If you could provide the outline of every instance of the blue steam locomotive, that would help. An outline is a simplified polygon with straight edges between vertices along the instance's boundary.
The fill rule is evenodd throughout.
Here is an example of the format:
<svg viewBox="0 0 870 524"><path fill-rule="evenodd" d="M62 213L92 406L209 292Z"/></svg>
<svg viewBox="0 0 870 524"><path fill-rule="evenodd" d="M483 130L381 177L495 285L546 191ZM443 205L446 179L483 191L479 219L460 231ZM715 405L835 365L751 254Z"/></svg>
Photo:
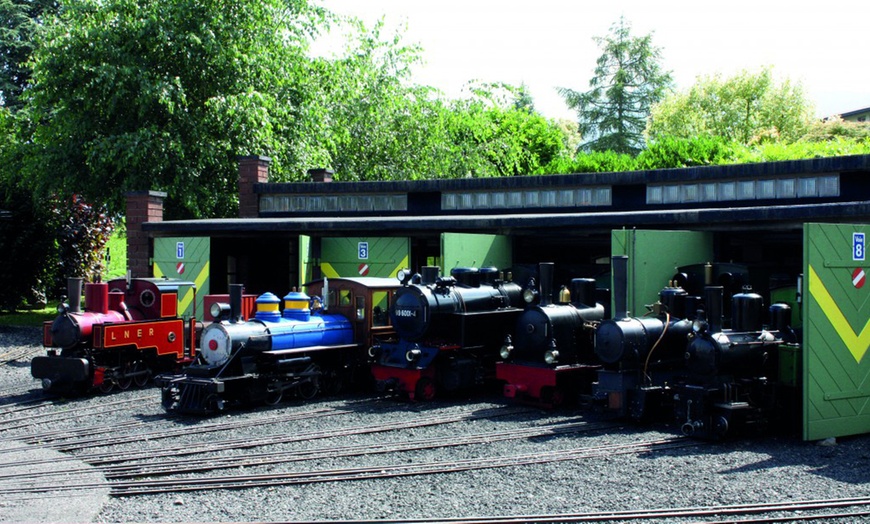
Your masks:
<svg viewBox="0 0 870 524"><path fill-rule="evenodd" d="M210 312L215 320L202 331L198 361L179 374L158 376L164 409L170 412L202 414L218 412L233 404L263 403L273 406L290 393L307 400L322 391L337 392L345 383L353 381L360 368L365 369L366 351L378 337L389 337L394 333L385 314L397 284L392 279L370 278L345 279L340 278L308 284L312 293L322 293L324 298L311 298L302 292L291 292L281 299L269 292L257 297L254 317L247 321L240 320L241 285L230 286L230 303L214 303Z"/></svg>

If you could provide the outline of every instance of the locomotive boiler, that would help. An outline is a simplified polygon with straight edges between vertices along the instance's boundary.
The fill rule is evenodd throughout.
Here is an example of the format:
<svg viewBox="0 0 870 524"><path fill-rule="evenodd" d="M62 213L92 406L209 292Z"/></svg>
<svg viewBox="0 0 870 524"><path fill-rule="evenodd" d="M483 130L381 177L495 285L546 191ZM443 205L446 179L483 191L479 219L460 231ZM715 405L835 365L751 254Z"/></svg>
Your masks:
<svg viewBox="0 0 870 524"><path fill-rule="evenodd" d="M192 282L167 279L144 278L126 279L121 278L105 283L84 283L84 310L81 309L82 279L70 279L68 283L68 302L58 306L58 316L43 326L43 345L48 348L45 356L35 357L31 363L31 376L41 380L44 391L62 394L80 394L94 390L108 392L115 387L127 390L131 385L144 386L153 374L182 366L192 361L195 351L195 319L185 320L178 315L179 289L190 288L195 295L195 288Z"/></svg>
<svg viewBox="0 0 870 524"><path fill-rule="evenodd" d="M369 353L373 360L371 370L379 389L397 392L413 400L431 400L439 390L446 393L468 390L493 375L499 347L522 311L522 287L510 281L501 279L497 268L454 268L450 276L439 277L439 267L427 266L418 274L400 274L402 285L397 291L390 315L398 337L398 341L381 343L372 347Z"/></svg>
<svg viewBox="0 0 870 524"><path fill-rule="evenodd" d="M324 293L323 299L300 292L290 292L281 299L271 293L265 293L256 298L256 314L246 322L240 318L241 285L231 285L230 303L215 303L210 312L216 321L204 329L201 338L199 360L178 374L160 376L157 381L161 385L163 408L169 412L204 414L219 412L231 405L255 403L276 404L289 394L308 400L322 391L335 392L366 364L365 352L376 337L392 335L392 329L384 312L397 285L392 279L369 278L347 279L340 278L309 284L311 293Z"/></svg>
<svg viewBox="0 0 870 524"><path fill-rule="evenodd" d="M592 340L594 328L604 317L604 306L595 302L596 290L595 279L579 278L571 280L570 288L563 288L555 302L553 279L554 267L553 263L540 263L537 288L533 287L523 294L528 304L518 319L512 334L507 336L500 350L501 361L496 364L496 377L505 383L503 390L505 397L535 404L553 406L575 399L577 395L589 393L588 388L599 366L594 354Z"/></svg>

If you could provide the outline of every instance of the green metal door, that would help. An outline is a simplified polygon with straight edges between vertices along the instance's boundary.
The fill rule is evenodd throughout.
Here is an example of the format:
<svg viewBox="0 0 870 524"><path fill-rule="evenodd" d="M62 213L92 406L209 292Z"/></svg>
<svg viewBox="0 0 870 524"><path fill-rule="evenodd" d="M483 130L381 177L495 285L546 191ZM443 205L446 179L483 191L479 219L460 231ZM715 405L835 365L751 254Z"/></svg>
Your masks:
<svg viewBox="0 0 870 524"><path fill-rule="evenodd" d="M803 362L804 418L803 439L811 440L870 432L870 358L866 354L870 345L870 287L866 283L866 273L870 266L865 251L866 241L870 240L870 225L818 224L804 224L804 251Z"/></svg>
<svg viewBox="0 0 870 524"><path fill-rule="evenodd" d="M458 267L486 267L491 266L500 269L510 268L512 264L512 247L511 240L507 236L499 235L452 233L441 233L441 260L444 265L441 269L443 274L449 274L452 269Z"/></svg>
<svg viewBox="0 0 870 524"><path fill-rule="evenodd" d="M395 277L399 270L408 268L410 256L410 243L408 237L349 237L347 238L323 238L321 242L321 249L320 266L322 275L329 278L366 276L375 277Z"/></svg>
<svg viewBox="0 0 870 524"><path fill-rule="evenodd" d="M168 237L154 239L154 255L152 272L156 278L164 277L192 281L196 284L196 315L200 318L204 317L202 302L204 296L209 293L210 265L210 238L204 237ZM194 290L186 287L179 298L179 311L188 318L194 314L194 306L193 302Z"/></svg>
<svg viewBox="0 0 870 524"><path fill-rule="evenodd" d="M611 251L614 256L628 256L627 308L631 316L642 316L647 313L645 306L656 302L661 290L675 274L678 267L713 261L713 239L711 233L691 231L633 230L612 230L611 241Z"/></svg>

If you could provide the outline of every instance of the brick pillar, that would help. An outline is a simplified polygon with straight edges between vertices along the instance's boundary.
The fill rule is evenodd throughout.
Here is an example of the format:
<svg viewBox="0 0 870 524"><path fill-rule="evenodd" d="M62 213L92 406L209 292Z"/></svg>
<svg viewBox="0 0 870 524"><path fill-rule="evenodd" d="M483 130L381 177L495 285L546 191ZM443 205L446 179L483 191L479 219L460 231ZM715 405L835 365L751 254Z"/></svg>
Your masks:
<svg viewBox="0 0 870 524"><path fill-rule="evenodd" d="M126 225L127 229L127 269L131 272L133 277L149 277L153 276L151 262L153 250L152 240L147 233L142 230L142 224L146 222L158 222L163 220L163 202L168 193L156 191L138 191L127 193Z"/></svg>
<svg viewBox="0 0 870 524"><path fill-rule="evenodd" d="M257 218L259 215L259 199L258 195L255 191L255 184L268 182L269 167L272 161L269 157L261 156L242 156L238 158L239 168L239 218Z"/></svg>
<svg viewBox="0 0 870 524"><path fill-rule="evenodd" d="M313 169L309 169L307 172L312 182L317 182L329 183L333 182L334 172L333 170L322 168L317 168Z"/></svg>

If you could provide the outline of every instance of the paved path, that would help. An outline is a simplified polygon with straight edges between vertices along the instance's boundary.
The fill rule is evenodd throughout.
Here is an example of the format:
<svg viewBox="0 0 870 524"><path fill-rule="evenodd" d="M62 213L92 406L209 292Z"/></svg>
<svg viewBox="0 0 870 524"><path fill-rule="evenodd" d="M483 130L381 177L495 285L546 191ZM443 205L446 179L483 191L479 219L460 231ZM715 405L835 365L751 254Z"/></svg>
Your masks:
<svg viewBox="0 0 870 524"><path fill-rule="evenodd" d="M54 483L58 486L87 483L96 487L52 492L34 495L0 495L0 522L73 522L80 523L93 521L108 498L109 490L104 476L94 468L65 454L12 440L0 440L0 491L32 483L35 477L39 486ZM9 475L23 472L30 474L25 478L5 478ZM55 475L47 474L61 469L71 472Z"/></svg>

